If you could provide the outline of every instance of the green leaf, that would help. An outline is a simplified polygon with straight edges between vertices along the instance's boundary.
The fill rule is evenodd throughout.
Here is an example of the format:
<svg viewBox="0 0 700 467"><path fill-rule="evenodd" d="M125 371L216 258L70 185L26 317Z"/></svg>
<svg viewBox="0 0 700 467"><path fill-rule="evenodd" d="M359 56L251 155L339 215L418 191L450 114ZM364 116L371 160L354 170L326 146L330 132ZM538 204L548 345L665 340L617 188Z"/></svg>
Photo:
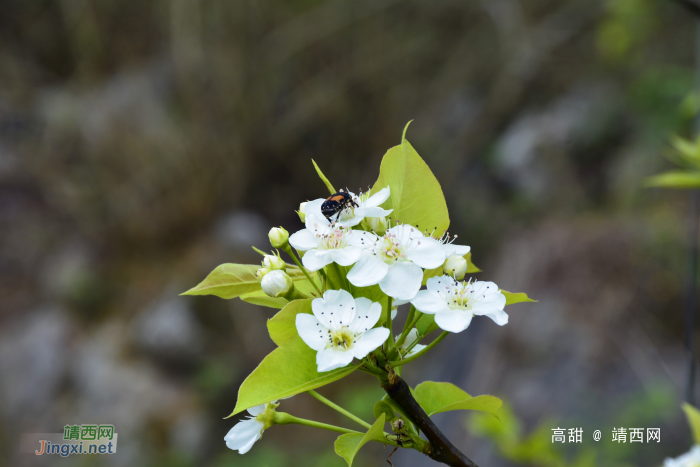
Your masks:
<svg viewBox="0 0 700 467"><path fill-rule="evenodd" d="M329 190L331 195L335 194L337 192L329 181L322 172L318 166L312 158L312 162L317 172L317 173L328 189Z"/></svg>
<svg viewBox="0 0 700 467"><path fill-rule="evenodd" d="M693 434L694 444L700 444L700 411L688 403L684 403L682 406L683 411L684 411Z"/></svg>
<svg viewBox="0 0 700 467"><path fill-rule="evenodd" d="M420 384L415 388L415 396L421 406L429 416L443 412L455 410L476 410L490 413L497 417L496 412L502 406L502 401L494 396L484 395L473 397L453 384L449 383L428 381Z"/></svg>
<svg viewBox="0 0 700 467"><path fill-rule="evenodd" d="M180 295L215 295L221 298L229 299L260 290L261 288L257 278L256 273L260 266L252 265L246 265L226 263L215 268L200 284Z"/></svg>
<svg viewBox="0 0 700 467"><path fill-rule="evenodd" d="M433 277L439 276L443 274L444 270L442 265L434 269L425 269L423 273L423 276L422 285L426 285L427 284L427 280Z"/></svg>
<svg viewBox="0 0 700 467"><path fill-rule="evenodd" d="M375 419L379 419L382 414L384 414L386 420L390 420L394 418L395 414L393 408L389 404L382 400L376 402L373 408L373 412Z"/></svg>
<svg viewBox="0 0 700 467"><path fill-rule="evenodd" d="M268 332L274 343L280 346L292 338L298 335L295 322L297 313L312 313L311 305L312 299L305 299L303 300L297 300L290 302L279 312L273 317L267 321Z"/></svg>
<svg viewBox="0 0 700 467"><path fill-rule="evenodd" d="M306 276L300 268L295 266L291 267L287 267L286 272L290 277L294 281L308 281ZM312 279L316 279L316 272L307 271Z"/></svg>
<svg viewBox="0 0 700 467"><path fill-rule="evenodd" d="M284 343L264 358L260 364L245 380L239 389L237 402L235 408L229 417L241 412L251 407L263 404L271 401L285 398L323 386L338 380L352 373L357 367L352 365L339 369L322 373L317 373L316 352L307 346L299 336L295 336Z"/></svg>
<svg viewBox="0 0 700 467"><path fill-rule="evenodd" d="M538 302L530 298L524 293L512 293L501 289L500 291L506 298L506 305L509 305L517 303L526 302Z"/></svg>
<svg viewBox="0 0 700 467"><path fill-rule="evenodd" d="M404 137L401 144L390 149L384 156L381 163L379 176L371 191L371 195L388 186L392 189L390 196L382 206L386 209L393 209L392 218L401 222L416 226L421 230L431 232L435 229L435 235L442 235L448 228L450 222L446 203L439 183L427 165L411 145Z"/></svg>
<svg viewBox="0 0 700 467"><path fill-rule="evenodd" d="M466 273L472 273L481 272L482 270L473 264L471 257L471 252L470 252L463 256L467 261L468 264Z"/></svg>
<svg viewBox="0 0 700 467"><path fill-rule="evenodd" d="M383 429L385 422L385 414L382 413L380 416L365 434L357 433L350 433L339 436L336 440L334 446L336 453L347 461L349 467L351 467L355 456L361 447L371 440L381 441L385 441Z"/></svg>
<svg viewBox="0 0 700 467"><path fill-rule="evenodd" d="M434 314L425 314L417 321L416 326L418 333L423 337L436 330L439 328L435 322L435 318Z"/></svg>
<svg viewBox="0 0 700 467"><path fill-rule="evenodd" d="M671 144L677 151L683 160L697 167L700 167L700 140L696 142L684 139L676 135L674 135L671 140Z"/></svg>
<svg viewBox="0 0 700 467"><path fill-rule="evenodd" d="M645 186L650 187L680 188L678 189L699 188L700 186L700 171L672 171L647 178Z"/></svg>
<svg viewBox="0 0 700 467"><path fill-rule="evenodd" d="M248 303L261 306L279 309L282 309L285 305L289 303L285 298L279 298L271 297L266 294L262 291L258 291L239 296L240 299Z"/></svg>

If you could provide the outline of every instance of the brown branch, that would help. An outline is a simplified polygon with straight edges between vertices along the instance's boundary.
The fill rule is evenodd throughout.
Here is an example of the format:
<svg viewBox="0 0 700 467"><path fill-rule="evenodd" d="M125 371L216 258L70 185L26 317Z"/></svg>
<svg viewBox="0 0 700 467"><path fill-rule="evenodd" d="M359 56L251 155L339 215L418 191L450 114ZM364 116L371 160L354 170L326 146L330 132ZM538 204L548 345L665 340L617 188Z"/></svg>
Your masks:
<svg viewBox="0 0 700 467"><path fill-rule="evenodd" d="M462 453L449 441L428 416L412 395L406 381L391 371L388 381L381 384L389 396L393 400L402 408L405 414L426 436L430 444L429 450L425 454L437 461L453 467L479 467Z"/></svg>

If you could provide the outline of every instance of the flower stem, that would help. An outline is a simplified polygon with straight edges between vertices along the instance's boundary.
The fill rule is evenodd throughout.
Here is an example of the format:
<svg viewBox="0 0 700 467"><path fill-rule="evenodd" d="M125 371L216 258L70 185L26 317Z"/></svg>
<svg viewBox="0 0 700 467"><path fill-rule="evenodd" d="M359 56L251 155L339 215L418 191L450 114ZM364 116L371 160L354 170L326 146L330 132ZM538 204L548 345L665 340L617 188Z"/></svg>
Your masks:
<svg viewBox="0 0 700 467"><path fill-rule="evenodd" d="M288 255L292 257L293 260L301 270L318 293L322 296L322 294L316 283L312 279L297 257L294 253L290 245L286 243L286 245L283 249Z"/></svg>
<svg viewBox="0 0 700 467"><path fill-rule="evenodd" d="M340 433L361 433L357 431L336 426L314 421L296 417L284 412L276 412L274 418L274 422L281 425L292 424L297 424L323 429Z"/></svg>
<svg viewBox="0 0 700 467"><path fill-rule="evenodd" d="M411 329L416 325L419 320L424 314L418 311L417 311L413 305L411 305L404 330L396 343L397 347L403 345Z"/></svg>
<svg viewBox="0 0 700 467"><path fill-rule="evenodd" d="M410 362L417 359L430 350L435 346L449 334L449 332L445 331L423 349L410 357L399 361L393 361L388 363L393 367L400 366Z"/></svg>
<svg viewBox="0 0 700 467"><path fill-rule="evenodd" d="M392 322L392 308L393 298L390 296L388 296L387 318L386 323L387 323L387 327L390 331L388 341L388 345L386 346L387 350L392 347L393 347L394 343L394 339L392 327L393 323Z"/></svg>
<svg viewBox="0 0 700 467"><path fill-rule="evenodd" d="M306 392L316 399L335 410L361 425L367 429L371 428L371 425L358 417L329 400L313 390L310 390Z"/></svg>

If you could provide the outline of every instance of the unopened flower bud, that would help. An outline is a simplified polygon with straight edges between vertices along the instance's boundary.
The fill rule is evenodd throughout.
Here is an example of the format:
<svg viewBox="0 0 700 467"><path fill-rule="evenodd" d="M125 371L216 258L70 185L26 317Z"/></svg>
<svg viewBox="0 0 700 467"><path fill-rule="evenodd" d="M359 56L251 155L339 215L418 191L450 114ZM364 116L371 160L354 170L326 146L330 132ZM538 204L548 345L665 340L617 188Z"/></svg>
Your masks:
<svg viewBox="0 0 700 467"><path fill-rule="evenodd" d="M369 217L365 219L367 227L373 232L378 235L384 235L387 229L387 221L386 217Z"/></svg>
<svg viewBox="0 0 700 467"><path fill-rule="evenodd" d="M262 280L261 283L262 290L269 296L274 297L285 297L293 288L293 281L284 271L278 270L274 270L265 275Z"/></svg>
<svg viewBox="0 0 700 467"><path fill-rule="evenodd" d="M468 263L464 257L457 255L453 255L446 259L444 263L443 268L445 274L455 278L457 280L462 280L467 272Z"/></svg>
<svg viewBox="0 0 700 467"><path fill-rule="evenodd" d="M274 270L286 270L286 265L285 261L278 256L272 255L265 255L263 262L264 267L271 271Z"/></svg>
<svg viewBox="0 0 700 467"><path fill-rule="evenodd" d="M303 202L301 203L300 204L299 209L297 212L298 215L302 223L305 223L306 208L307 202Z"/></svg>
<svg viewBox="0 0 700 467"><path fill-rule="evenodd" d="M284 249L288 244L289 234L284 228L280 227L275 227L270 230L268 236L270 240L272 247Z"/></svg>
<svg viewBox="0 0 700 467"><path fill-rule="evenodd" d="M271 271L267 268L264 267L259 269L258 270L256 274L256 278L261 282L264 276L268 274Z"/></svg>
<svg viewBox="0 0 700 467"><path fill-rule="evenodd" d="M406 429L406 423L401 417L397 417L393 419L392 418L391 423L392 429L395 433L400 434L404 433Z"/></svg>

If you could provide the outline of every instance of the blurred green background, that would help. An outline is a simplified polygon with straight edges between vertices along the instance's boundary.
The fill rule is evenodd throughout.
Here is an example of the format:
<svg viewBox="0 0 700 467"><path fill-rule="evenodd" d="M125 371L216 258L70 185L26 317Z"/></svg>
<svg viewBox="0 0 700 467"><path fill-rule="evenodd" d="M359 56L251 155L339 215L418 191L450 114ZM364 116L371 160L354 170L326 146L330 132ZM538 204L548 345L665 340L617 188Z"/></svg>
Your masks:
<svg viewBox="0 0 700 467"><path fill-rule="evenodd" d="M690 435L679 407L685 379L682 342L689 203L686 192L642 188L644 178L673 166L664 159L671 133L691 137L696 19L671 0L332 0L252 1L4 0L0 5L0 460L2 466L344 466L332 450L334 435L305 428L275 427L244 457L226 448L222 438L236 421L221 419L230 413L241 381L273 347L264 324L275 311L213 297L178 297L222 262L258 263L250 245L266 248L268 227L282 225L292 232L303 227L294 213L300 201L328 196L309 161L313 157L334 184L356 190L374 183L384 151L399 143L404 124L414 118L407 136L443 185L452 221L451 232L471 247L482 278L540 300L509 308L510 323L502 329L487 320L475 320L467 331L444 341L430 357L406 369L405 377L413 386L421 379L451 381L473 394L490 393L506 399L513 414L497 428L463 413L438 414L435 419L454 442L482 467L567 465L654 466L689 449ZM120 436L116 456L50 458L18 453L19 433L62 432L64 424L111 423ZM368 418L382 389L365 375L356 375L319 391ZM612 445L611 430L620 426L661 427L660 444ZM284 401L281 410L332 423L346 423L307 395ZM551 427L584 427L583 444L551 447ZM390 450L374 444L363 449L358 465L384 465ZM391 460L396 467L438 465L413 451L396 453ZM594 429L603 431L603 441L593 442Z"/></svg>

